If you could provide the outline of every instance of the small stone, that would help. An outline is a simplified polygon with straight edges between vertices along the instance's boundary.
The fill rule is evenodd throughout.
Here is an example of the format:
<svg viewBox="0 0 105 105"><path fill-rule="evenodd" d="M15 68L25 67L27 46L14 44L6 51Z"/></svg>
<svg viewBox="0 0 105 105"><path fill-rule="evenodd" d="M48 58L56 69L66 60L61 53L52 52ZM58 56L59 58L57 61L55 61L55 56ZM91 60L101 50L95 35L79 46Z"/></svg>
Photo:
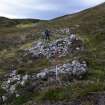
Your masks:
<svg viewBox="0 0 105 105"><path fill-rule="evenodd" d="M6 96L2 96L3 103L4 102L8 99L7 98Z"/></svg>
<svg viewBox="0 0 105 105"><path fill-rule="evenodd" d="M16 93L16 97L19 97L20 95Z"/></svg>

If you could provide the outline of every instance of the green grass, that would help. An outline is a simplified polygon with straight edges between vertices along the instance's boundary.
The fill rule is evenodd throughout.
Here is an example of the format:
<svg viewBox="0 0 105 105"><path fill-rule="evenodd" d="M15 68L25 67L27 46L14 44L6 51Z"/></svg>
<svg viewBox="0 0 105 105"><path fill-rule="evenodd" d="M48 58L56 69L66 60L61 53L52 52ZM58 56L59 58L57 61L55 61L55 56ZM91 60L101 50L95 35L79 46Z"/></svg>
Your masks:
<svg viewBox="0 0 105 105"><path fill-rule="evenodd" d="M6 91L0 87L0 96L1 96L6 93ZM1 86L1 82L0 84Z"/></svg>
<svg viewBox="0 0 105 105"><path fill-rule="evenodd" d="M41 59L33 61L29 60L26 62L24 62L20 65L19 65L17 70L20 72L22 71L30 73L37 72L40 70L41 70L50 66L50 64L48 60L44 58L42 59Z"/></svg>
<svg viewBox="0 0 105 105"><path fill-rule="evenodd" d="M72 85L68 86L64 86L66 87L62 86L48 87L48 89L46 89L41 92L40 93L39 95L35 97L35 100L39 102L52 101L62 101L66 100L67 101L74 100L78 98L80 98L86 96L90 93L95 92L100 92L105 90L105 84L100 81L94 82L88 81L84 81L82 82L75 82L70 84Z"/></svg>
<svg viewBox="0 0 105 105"><path fill-rule="evenodd" d="M32 43L27 43L23 45L19 48L22 50L27 48L31 48L32 47Z"/></svg>
<svg viewBox="0 0 105 105"><path fill-rule="evenodd" d="M13 100L13 102L9 105L22 105L28 101L31 100L31 95L33 94L29 93L26 93L22 96L20 96Z"/></svg>

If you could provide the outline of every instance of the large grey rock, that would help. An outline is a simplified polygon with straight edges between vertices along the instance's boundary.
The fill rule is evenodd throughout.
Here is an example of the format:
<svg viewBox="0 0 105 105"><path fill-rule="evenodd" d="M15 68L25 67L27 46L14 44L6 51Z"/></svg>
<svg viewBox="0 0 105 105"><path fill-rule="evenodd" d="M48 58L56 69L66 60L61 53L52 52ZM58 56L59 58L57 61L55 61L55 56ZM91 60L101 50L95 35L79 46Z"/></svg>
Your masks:
<svg viewBox="0 0 105 105"><path fill-rule="evenodd" d="M2 96L2 100L4 103L7 99L7 97L6 96Z"/></svg>
<svg viewBox="0 0 105 105"><path fill-rule="evenodd" d="M36 75L36 77L42 79L46 79L47 78L47 74L48 72L49 71L45 70L41 72Z"/></svg>

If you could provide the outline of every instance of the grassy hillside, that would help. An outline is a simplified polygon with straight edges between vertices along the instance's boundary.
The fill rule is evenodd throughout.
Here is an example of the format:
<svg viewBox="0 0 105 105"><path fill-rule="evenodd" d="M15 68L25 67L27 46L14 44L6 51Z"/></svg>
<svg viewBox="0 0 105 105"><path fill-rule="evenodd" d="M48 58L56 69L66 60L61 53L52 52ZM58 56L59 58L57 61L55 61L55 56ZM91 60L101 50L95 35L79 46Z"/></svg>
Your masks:
<svg viewBox="0 0 105 105"><path fill-rule="evenodd" d="M36 23L42 20L38 19L11 19L3 17L0 17L0 27L7 27L14 26L18 24L23 24Z"/></svg>
<svg viewBox="0 0 105 105"><path fill-rule="evenodd" d="M37 32L38 32L39 29L37 27L38 25L44 22L46 22L45 20L33 19L9 19L4 17L0 17L0 50L2 50L6 48L6 49L14 47L16 47L23 44L28 42L28 41L30 42L33 38L37 37L33 35Z"/></svg>
<svg viewBox="0 0 105 105"><path fill-rule="evenodd" d="M52 20L52 24L54 25L58 24L63 27L70 26L74 27L76 31L81 33L82 34L96 34L105 32L104 30L105 26L105 22L104 24L105 18L105 3L104 3L100 5L92 8L90 8L81 12L75 14L63 16L64 17L55 18L57 19Z"/></svg>
<svg viewBox="0 0 105 105"><path fill-rule="evenodd" d="M77 87L74 93L74 90L72 94L75 94L73 98L77 98L88 94L90 92L105 91L105 86L102 86L105 84L103 84L105 80L105 43L105 3L102 4L95 7L91 8L88 9L75 14L69 15L68 15L54 19L49 22L43 25L52 29L57 29L69 27L70 28L72 32L76 33L83 41L85 45L86 49L81 55L80 53L80 57L84 58L88 63L89 70L85 82L81 81L81 84L79 89L78 90L78 85L75 86ZM43 98L46 99L46 96L48 100L60 100L66 99L63 97L66 97L62 93L63 90L63 93L66 93L66 91L70 91L75 88L65 90L65 87L64 89L60 92L55 92L58 90L54 89L50 91L50 88L46 93L45 91L44 96L40 96L43 100ZM89 90L84 91L87 87L86 84L90 85L88 86L91 87L92 85L92 88L88 88ZM80 87L84 86L84 89ZM81 95L81 91L83 90L83 92ZM73 87L75 84L76 83L73 83ZM69 99L71 98L68 95ZM92 105L90 102L89 105ZM66 57L70 59L72 58ZM92 84L90 83L93 82ZM72 97L70 94L69 95ZM80 95L79 93L80 91ZM67 94L66 95L67 97Z"/></svg>
<svg viewBox="0 0 105 105"><path fill-rule="evenodd" d="M104 70L104 66L105 60L104 61L105 55L105 47L104 49L105 43L105 3L102 4L95 7L91 8L88 9L75 14L63 16L64 17L60 17L53 20L49 23L49 27L51 26L52 28L52 26L56 28L63 27L70 27L72 31L78 34L84 41L88 49L88 53L91 53L87 56L87 52L86 55L89 60L90 57L90 60L89 61L90 63L92 58L94 62L98 64L100 68L102 66Z"/></svg>
<svg viewBox="0 0 105 105"><path fill-rule="evenodd" d="M6 18L2 18L0 19L2 24L0 24L1 26L0 27L3 27L3 25L8 26L15 25L15 27L5 27L0 29L0 75L5 73L9 69L12 64L14 64L19 71L23 70L21 71L35 72L36 68L38 70L42 68L50 66L50 64L48 60L44 58L44 59L35 60L27 57L28 58L24 58L23 57L24 61L20 62L23 56L22 57L23 52L20 50L23 48L32 46L32 42L41 38L41 32L42 32L44 28L48 27L51 29L56 29L68 27L81 38L85 45L86 49L84 52L79 55L81 57L87 61L89 69L86 77L85 80L81 81L77 81L73 82L70 86L64 87L50 87L44 91L41 91L36 97L36 93L33 93L31 96L33 100L42 101L46 99L47 100L52 100L56 101L59 100L61 101L66 99L69 100L79 98L85 96L90 92L96 92L105 91L105 84L103 84L105 80L105 29L105 3L102 4L93 8L88 9L78 13L57 18L47 22L40 22L35 24L37 25L30 27L30 25L29 25L30 21L30 20L11 20ZM67 59L71 59L71 57L67 56L66 57L61 59L64 63ZM15 101L13 102L18 104L17 102L18 100L21 104L21 99L13 100ZM29 27L25 27L24 28L23 24L28 24ZM40 21L38 20L31 20L31 22ZM92 105L90 104L84 104L87 105ZM18 28L17 26L18 23Z"/></svg>

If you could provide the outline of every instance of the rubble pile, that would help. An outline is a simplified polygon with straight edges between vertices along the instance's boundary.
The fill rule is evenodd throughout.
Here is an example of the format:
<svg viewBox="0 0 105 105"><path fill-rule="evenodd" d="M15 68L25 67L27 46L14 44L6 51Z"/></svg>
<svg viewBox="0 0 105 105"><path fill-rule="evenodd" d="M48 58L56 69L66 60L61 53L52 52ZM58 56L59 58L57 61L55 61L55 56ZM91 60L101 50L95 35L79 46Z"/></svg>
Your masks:
<svg viewBox="0 0 105 105"><path fill-rule="evenodd" d="M29 75L28 74L22 75L23 74L18 74L16 70L13 70L13 71L9 73L4 76L4 79L1 85L1 88L6 91L4 95L0 97L3 103L4 102L10 97L10 96L15 95L15 97L19 97L21 95L18 94L17 87L19 85L24 86L26 82L29 78Z"/></svg>
<svg viewBox="0 0 105 105"><path fill-rule="evenodd" d="M78 62L80 61L77 60L73 60L72 63L69 63L61 65L56 65L56 67L52 67L51 69L45 69L41 72L37 74L37 78L44 79L46 78L47 80L50 76L50 78L55 79L56 79L57 75L59 78L59 76L63 74L63 75L68 76L71 78L72 76L72 79L75 78L81 79L86 73L87 71L87 65L85 61Z"/></svg>
<svg viewBox="0 0 105 105"><path fill-rule="evenodd" d="M5 101L9 98L6 96L9 96L15 94L15 97L19 97L20 96L19 92L16 87L19 85L22 87L31 87L32 89L36 88L31 86L26 86L26 84L24 84L28 81L29 82L33 80L35 82L31 83L33 84L37 83L40 84L40 80L44 81L42 82L45 83L45 81L49 81L52 80L57 81L57 78L61 78L62 75L66 75L64 76L68 77L68 83L71 78L71 80L74 79L81 79L87 72L87 65L85 61L81 61L81 62L78 60L74 60L70 63L69 63L61 65L57 65L48 69L48 68L45 69L40 71L39 73L34 74L34 73L29 75L27 74L19 74L15 71L17 70L14 70L10 73L5 75L5 77L2 83L1 88L5 90L7 93L2 96L2 100ZM38 85L37 86L38 88Z"/></svg>
<svg viewBox="0 0 105 105"><path fill-rule="evenodd" d="M33 57L37 57L44 56L48 58L53 57L57 55L59 57L65 56L67 54L75 51L79 51L83 50L84 46L83 48L83 44L81 40L77 38L75 34L71 34L71 35L65 38L59 39L53 42L48 44L49 45L46 45L42 42L34 43L32 48L26 49L25 50L28 56L28 54L29 54L33 56Z"/></svg>
<svg viewBox="0 0 105 105"><path fill-rule="evenodd" d="M27 74L25 75L17 74L16 70L13 71L7 75L5 75L5 77L4 81L1 86L3 89L10 93L14 93L16 88L16 85L21 84L23 87L25 83L28 79L29 77L29 75Z"/></svg>

